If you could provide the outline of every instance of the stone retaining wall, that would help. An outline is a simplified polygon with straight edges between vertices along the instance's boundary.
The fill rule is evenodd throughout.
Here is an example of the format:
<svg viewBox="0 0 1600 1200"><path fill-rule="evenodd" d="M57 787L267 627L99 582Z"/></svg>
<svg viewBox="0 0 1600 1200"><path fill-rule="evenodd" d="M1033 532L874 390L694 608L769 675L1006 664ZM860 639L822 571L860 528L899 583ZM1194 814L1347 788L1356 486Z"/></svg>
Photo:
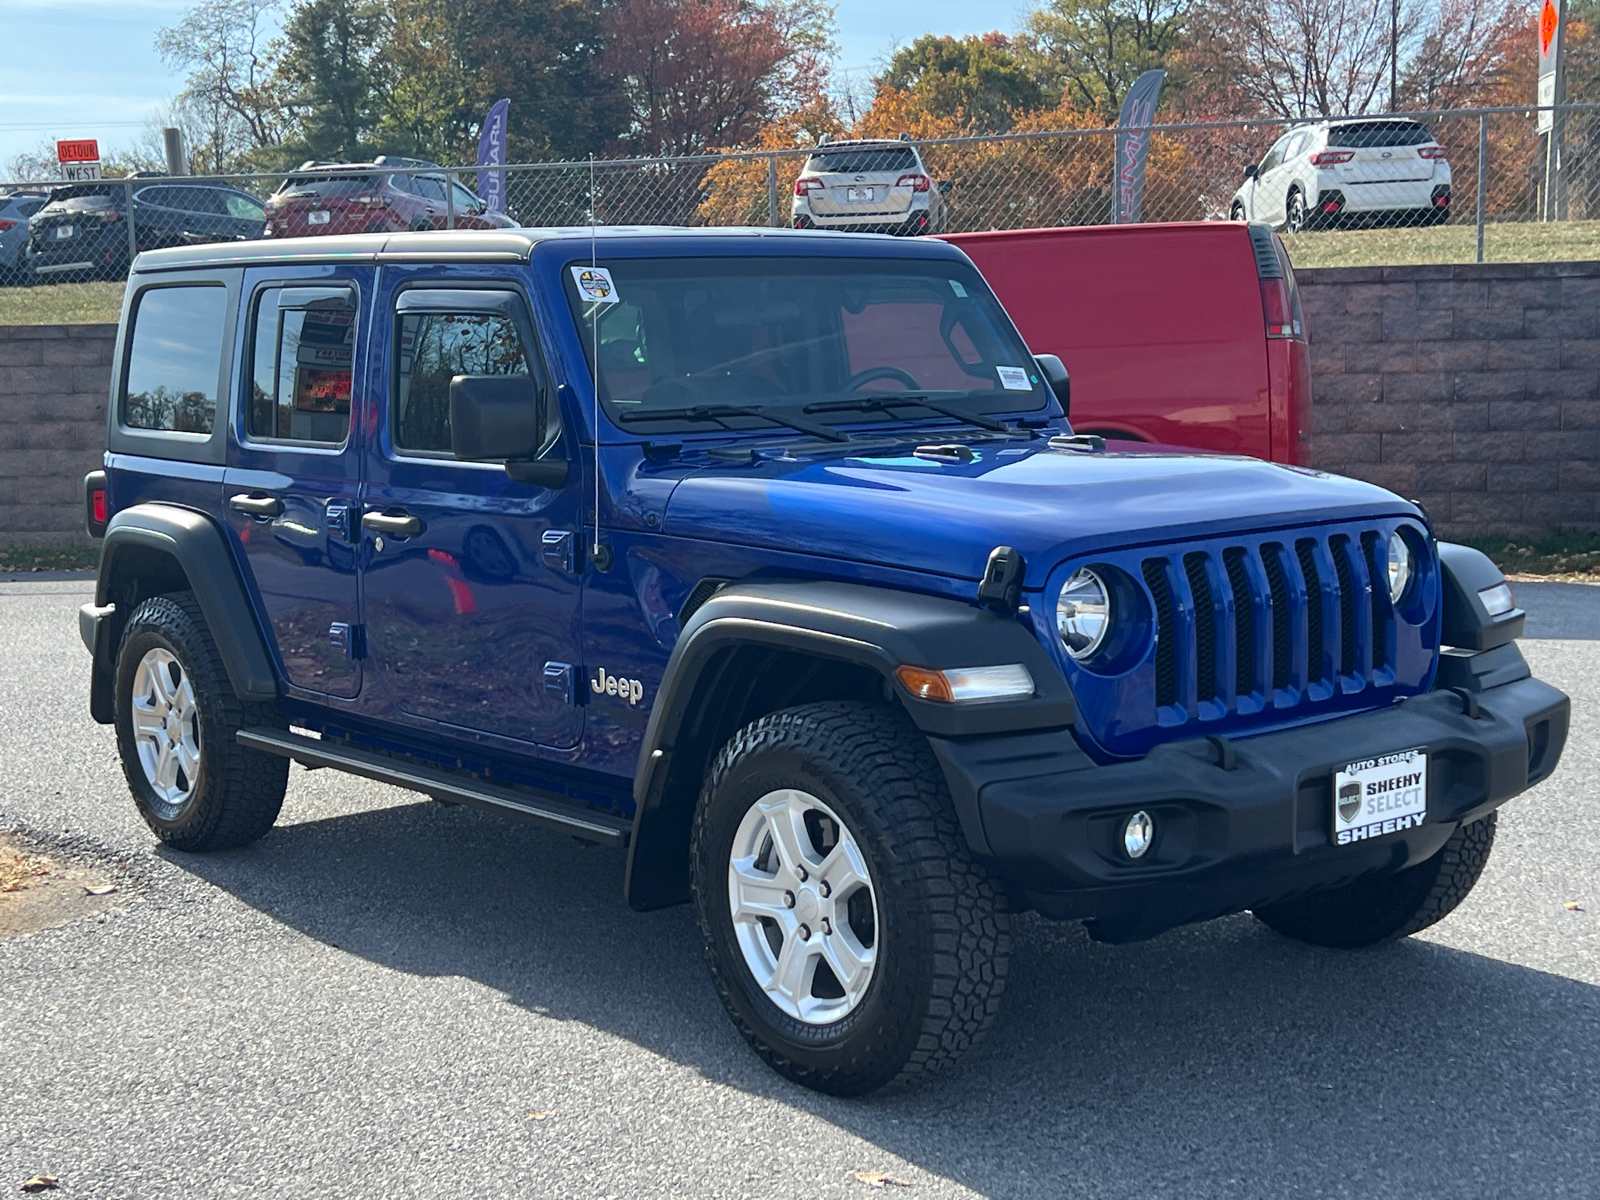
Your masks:
<svg viewBox="0 0 1600 1200"><path fill-rule="evenodd" d="M1312 344L1313 392L1313 462L1322 469L1370 480L1423 503L1442 535L1456 537L1504 533L1523 538L1555 527L1596 528L1600 477L1600 262L1316 269L1297 272Z"/></svg>
<svg viewBox="0 0 1600 1200"><path fill-rule="evenodd" d="M116 331L115 324L52 326L0 326L0 544L53 544L89 541L83 526L82 482L84 474L100 466L105 443L106 407Z"/></svg>

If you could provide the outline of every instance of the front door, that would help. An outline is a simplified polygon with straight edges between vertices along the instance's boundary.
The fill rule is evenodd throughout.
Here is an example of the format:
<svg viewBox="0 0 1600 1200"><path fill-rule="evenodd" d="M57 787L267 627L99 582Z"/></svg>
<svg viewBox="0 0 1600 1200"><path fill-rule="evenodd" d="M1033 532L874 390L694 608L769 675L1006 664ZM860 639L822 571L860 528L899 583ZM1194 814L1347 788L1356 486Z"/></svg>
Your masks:
<svg viewBox="0 0 1600 1200"><path fill-rule="evenodd" d="M286 678L295 687L336 697L355 697L363 683L355 537L361 461L358 439L352 435L352 382L369 340L358 319L363 295L370 295L372 271L357 269L312 281L275 279L265 269L247 272L242 393L236 405L224 478L225 515L268 619Z"/></svg>
<svg viewBox="0 0 1600 1200"><path fill-rule="evenodd" d="M579 562L581 487L575 472L565 487L551 488L511 480L502 465L459 461L451 452L449 386L453 376L529 374L547 393L552 419L546 447L559 449L559 413L538 348L528 306L512 275L475 279L471 286L432 278L417 269L385 268L383 368L373 378L387 377L377 435L369 440L368 481L363 498L364 615L372 661L399 710L417 721L562 748L576 746L582 733Z"/></svg>

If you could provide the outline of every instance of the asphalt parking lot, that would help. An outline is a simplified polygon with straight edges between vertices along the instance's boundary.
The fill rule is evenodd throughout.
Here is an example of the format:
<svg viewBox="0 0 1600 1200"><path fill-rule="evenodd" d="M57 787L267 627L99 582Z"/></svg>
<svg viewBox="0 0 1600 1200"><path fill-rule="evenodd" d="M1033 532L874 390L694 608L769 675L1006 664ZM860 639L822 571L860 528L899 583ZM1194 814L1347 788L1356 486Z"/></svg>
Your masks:
<svg viewBox="0 0 1600 1200"><path fill-rule="evenodd" d="M1574 731L1557 776L1504 810L1493 860L1467 904L1424 935L1382 950L1348 953L1302 948L1240 915L1123 948L1092 944L1077 927L1021 918L1004 1014L989 1040L935 1087L861 1102L823 1098L782 1081L758 1062L726 1020L706 975L689 909L634 915L620 898L621 854L329 772L295 771L279 827L248 851L188 857L159 850L128 800L110 733L87 716L87 664L74 621L90 582L0 582L0 827L118 882L117 905L61 928L0 940L0 1193L41 1172L60 1177L59 1196L837 1197L869 1194L855 1172L885 1172L913 1197L1593 1197L1600 1189L1600 813L1593 782L1600 749L1600 588L1574 584L1517 585L1530 617L1524 649L1536 672L1574 697Z"/></svg>

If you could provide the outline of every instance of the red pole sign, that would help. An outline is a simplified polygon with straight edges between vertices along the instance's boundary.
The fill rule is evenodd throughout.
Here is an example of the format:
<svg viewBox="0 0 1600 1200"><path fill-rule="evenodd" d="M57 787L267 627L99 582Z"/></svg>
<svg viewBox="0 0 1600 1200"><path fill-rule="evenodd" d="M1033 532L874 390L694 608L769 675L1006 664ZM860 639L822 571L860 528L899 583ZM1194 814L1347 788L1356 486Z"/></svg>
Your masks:
<svg viewBox="0 0 1600 1200"><path fill-rule="evenodd" d="M100 161L100 156L97 139L57 140L58 161L62 164L96 162Z"/></svg>

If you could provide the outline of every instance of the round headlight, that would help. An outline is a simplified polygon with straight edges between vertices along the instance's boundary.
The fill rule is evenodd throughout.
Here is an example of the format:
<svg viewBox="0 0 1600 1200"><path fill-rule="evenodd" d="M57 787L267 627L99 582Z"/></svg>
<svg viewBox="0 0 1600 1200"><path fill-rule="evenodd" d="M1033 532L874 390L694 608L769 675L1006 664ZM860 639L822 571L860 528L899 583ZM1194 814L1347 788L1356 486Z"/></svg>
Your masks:
<svg viewBox="0 0 1600 1200"><path fill-rule="evenodd" d="M1101 578L1093 571L1086 568L1078 571L1069 578L1060 595L1057 607L1058 632L1068 653L1077 660L1087 658L1100 648L1110 628L1110 595Z"/></svg>
<svg viewBox="0 0 1600 1200"><path fill-rule="evenodd" d="M1391 533L1388 543L1388 554L1387 565L1389 590L1392 602L1398 604L1406 592L1412 577L1411 551L1404 537L1399 532Z"/></svg>

